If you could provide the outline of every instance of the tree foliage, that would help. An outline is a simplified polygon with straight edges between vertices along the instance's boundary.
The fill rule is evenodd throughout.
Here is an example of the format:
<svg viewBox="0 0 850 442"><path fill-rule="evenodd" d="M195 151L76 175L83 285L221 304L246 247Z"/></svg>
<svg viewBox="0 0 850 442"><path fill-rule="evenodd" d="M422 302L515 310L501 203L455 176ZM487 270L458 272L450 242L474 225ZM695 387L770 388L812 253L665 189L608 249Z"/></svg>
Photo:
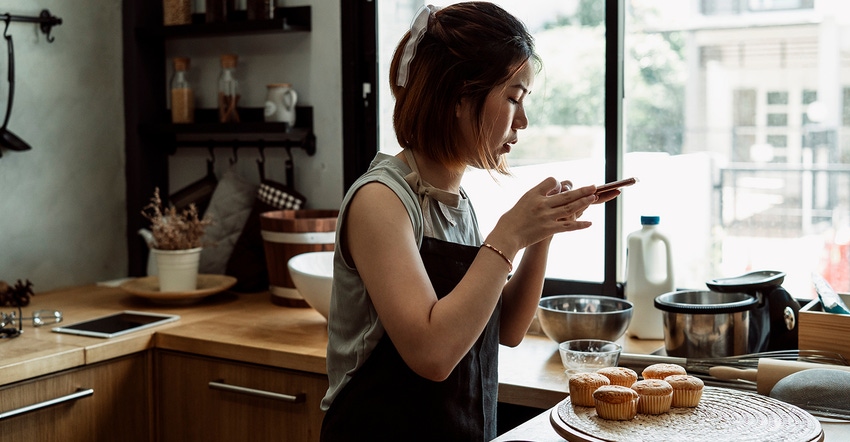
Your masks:
<svg viewBox="0 0 850 442"><path fill-rule="evenodd" d="M544 60L544 98L534 97L535 124L593 126L604 125L605 73L605 17L604 2L592 0L580 0L573 16L552 18L537 36L537 43ZM685 71L682 36L675 32L637 32L626 36L625 62L626 104L625 139L627 151L661 151L673 154L681 152L684 133L684 97ZM630 15L636 22L652 14L653 10L634 10ZM630 28L641 29L640 23L630 23Z"/></svg>

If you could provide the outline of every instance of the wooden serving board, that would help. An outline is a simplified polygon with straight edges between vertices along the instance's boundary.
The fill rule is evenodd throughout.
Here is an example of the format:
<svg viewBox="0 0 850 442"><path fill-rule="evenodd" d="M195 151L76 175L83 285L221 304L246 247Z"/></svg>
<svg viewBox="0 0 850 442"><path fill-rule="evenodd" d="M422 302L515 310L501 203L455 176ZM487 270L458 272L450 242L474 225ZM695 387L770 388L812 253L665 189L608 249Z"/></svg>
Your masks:
<svg viewBox="0 0 850 442"><path fill-rule="evenodd" d="M138 278L126 281L119 287L134 295L145 298L154 302L168 304L174 304L191 303L199 301L205 297L225 291L237 283L237 279L231 276L214 274L199 274L197 278L197 289L192 291L178 292L161 292L159 289L159 281L157 276L151 276Z"/></svg>
<svg viewBox="0 0 850 442"><path fill-rule="evenodd" d="M781 441L806 442L823 441L823 432L819 421L810 414L795 406L758 394L717 387L705 387L700 404L695 408L672 408L670 412L656 416L639 414L631 421L612 421L598 417L594 407L573 406L568 397L551 410L550 422L557 433L571 442L642 441L651 440L667 441L708 442L729 441L772 442Z"/></svg>

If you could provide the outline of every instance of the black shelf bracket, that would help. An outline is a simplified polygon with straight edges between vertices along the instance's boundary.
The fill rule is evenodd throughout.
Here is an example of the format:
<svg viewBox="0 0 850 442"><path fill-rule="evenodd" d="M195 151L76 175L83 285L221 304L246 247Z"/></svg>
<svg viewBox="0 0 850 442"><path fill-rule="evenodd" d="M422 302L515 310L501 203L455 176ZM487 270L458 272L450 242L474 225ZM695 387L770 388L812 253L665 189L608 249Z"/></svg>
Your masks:
<svg viewBox="0 0 850 442"><path fill-rule="evenodd" d="M298 148L304 149L308 156L312 156L316 154L315 136L310 132L301 140L288 139L280 140L270 140L261 138L255 139L217 139L195 140L176 140L172 141L174 148L232 148L236 151L241 148L284 148L289 152L291 149Z"/></svg>
<svg viewBox="0 0 850 442"><path fill-rule="evenodd" d="M10 22L39 23L41 32L45 34L47 41L51 43L54 41L54 37L50 36L53 27L62 24L62 19L52 15L47 9L41 11L40 16L26 16L12 15L8 13L0 14L0 20Z"/></svg>

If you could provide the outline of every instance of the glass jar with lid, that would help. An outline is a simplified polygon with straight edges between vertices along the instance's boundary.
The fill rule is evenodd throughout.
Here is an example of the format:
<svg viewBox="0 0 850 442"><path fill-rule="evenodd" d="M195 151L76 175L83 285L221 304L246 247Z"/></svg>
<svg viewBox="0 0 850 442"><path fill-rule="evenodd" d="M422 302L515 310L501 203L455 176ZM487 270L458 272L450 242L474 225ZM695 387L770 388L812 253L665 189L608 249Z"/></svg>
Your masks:
<svg viewBox="0 0 850 442"><path fill-rule="evenodd" d="M188 80L188 74L190 59L186 57L175 57L173 60L173 72L170 84L170 91L172 123L194 123L194 96L193 91Z"/></svg>
<svg viewBox="0 0 850 442"><path fill-rule="evenodd" d="M219 122L239 122L240 120L237 109L238 102L240 97L239 90L238 81L235 74L235 69L238 59L237 55L231 54L226 54L221 56L221 71L218 81L218 98Z"/></svg>

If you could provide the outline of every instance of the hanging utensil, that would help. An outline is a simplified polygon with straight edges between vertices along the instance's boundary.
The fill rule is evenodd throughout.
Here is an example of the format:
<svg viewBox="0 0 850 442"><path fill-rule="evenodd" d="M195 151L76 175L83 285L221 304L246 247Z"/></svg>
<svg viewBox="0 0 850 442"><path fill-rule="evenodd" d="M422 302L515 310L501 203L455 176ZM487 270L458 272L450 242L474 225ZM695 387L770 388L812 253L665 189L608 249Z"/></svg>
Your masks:
<svg viewBox="0 0 850 442"><path fill-rule="evenodd" d="M23 151L32 149L27 143L7 129L12 107L14 95L14 54L12 37L8 32L8 27L12 17L6 16L6 26L4 30L4 37L7 41L8 55L8 78L9 88L6 113L2 126L0 126L0 146L17 151Z"/></svg>

